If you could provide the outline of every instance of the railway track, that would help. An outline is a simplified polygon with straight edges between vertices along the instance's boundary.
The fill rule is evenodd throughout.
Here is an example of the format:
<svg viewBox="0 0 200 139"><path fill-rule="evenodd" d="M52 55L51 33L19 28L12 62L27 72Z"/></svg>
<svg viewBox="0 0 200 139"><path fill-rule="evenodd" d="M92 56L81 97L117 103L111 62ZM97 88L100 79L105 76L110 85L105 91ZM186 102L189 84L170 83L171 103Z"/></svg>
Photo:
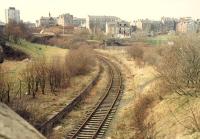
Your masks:
<svg viewBox="0 0 200 139"><path fill-rule="evenodd" d="M99 58L100 59L110 67L110 81L108 86L107 87L105 95L104 95L94 108L94 109L89 112L87 116L80 125L69 134L68 134L66 138L69 139L92 139L96 138L98 139L103 138L103 137L105 133L108 128L110 122L111 122L119 104L120 99L122 95L122 78L121 73L118 67L107 59L101 56L98 56Z"/></svg>
<svg viewBox="0 0 200 139"><path fill-rule="evenodd" d="M79 95L72 99L72 101L66 105L63 109L56 114L50 119L41 124L42 125L36 126L36 128L37 130L44 135L47 136L52 132L53 127L55 127L59 122L63 120L65 116L71 112L88 94L97 82L99 79L100 75L102 71L102 67L100 65L100 69L98 73L94 79L82 90L80 91Z"/></svg>

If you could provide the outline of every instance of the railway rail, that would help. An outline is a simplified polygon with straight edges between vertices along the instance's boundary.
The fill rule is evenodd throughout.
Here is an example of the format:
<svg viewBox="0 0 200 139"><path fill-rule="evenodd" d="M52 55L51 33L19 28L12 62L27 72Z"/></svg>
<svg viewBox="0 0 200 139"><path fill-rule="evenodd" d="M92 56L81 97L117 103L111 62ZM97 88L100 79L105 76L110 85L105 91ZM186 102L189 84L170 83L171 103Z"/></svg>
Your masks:
<svg viewBox="0 0 200 139"><path fill-rule="evenodd" d="M36 127L37 130L44 135L47 136L50 134L53 128L54 127L69 113L85 98L93 87L97 82L100 76L100 74L102 71L102 66L100 66L100 69L98 73L94 79L83 89L77 97L76 97L68 104L59 112L50 119L46 121L42 124Z"/></svg>
<svg viewBox="0 0 200 139"><path fill-rule="evenodd" d="M103 138L103 137L105 133L108 128L109 124L113 118L119 104L122 94L122 78L121 73L119 69L115 64L104 57L100 56L97 57L100 59L110 67L110 81L108 86L107 87L105 95L104 95L94 108L95 109L91 110L83 121L72 132L65 137L68 139L90 139L99 138L97 139Z"/></svg>

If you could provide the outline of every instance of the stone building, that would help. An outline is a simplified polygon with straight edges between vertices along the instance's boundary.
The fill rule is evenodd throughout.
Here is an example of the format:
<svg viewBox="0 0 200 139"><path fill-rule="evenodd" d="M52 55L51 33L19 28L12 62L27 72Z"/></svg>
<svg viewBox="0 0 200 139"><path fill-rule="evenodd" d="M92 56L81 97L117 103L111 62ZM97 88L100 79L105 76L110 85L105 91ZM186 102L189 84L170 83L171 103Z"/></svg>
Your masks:
<svg viewBox="0 0 200 139"><path fill-rule="evenodd" d="M5 23L4 23L0 21L0 34L3 34L5 27Z"/></svg>
<svg viewBox="0 0 200 139"><path fill-rule="evenodd" d="M69 14L64 14L60 15L57 19L57 24L61 26L66 26L73 25L73 15L71 15L68 13Z"/></svg>
<svg viewBox="0 0 200 139"><path fill-rule="evenodd" d="M50 13L49 12L49 17L43 17L43 16L38 20L36 22L36 26L39 27L46 27L53 26L57 25L57 18L53 17L52 18Z"/></svg>
<svg viewBox="0 0 200 139"><path fill-rule="evenodd" d="M109 22L115 22L120 21L120 18L113 16L87 16L86 21L86 28L92 33L102 32L106 32L106 23Z"/></svg>
<svg viewBox="0 0 200 139"><path fill-rule="evenodd" d="M199 33L200 31L200 19L197 19L196 21L197 29L197 33Z"/></svg>
<svg viewBox="0 0 200 139"><path fill-rule="evenodd" d="M151 25L152 25L150 20L148 19L142 20L144 19L139 19L141 20L134 21L135 25L137 28L137 30L143 31L149 33L151 30Z"/></svg>
<svg viewBox="0 0 200 139"><path fill-rule="evenodd" d="M151 30L150 28L151 33L156 34L161 34L162 32L162 25L161 21L152 21L151 24Z"/></svg>
<svg viewBox="0 0 200 139"><path fill-rule="evenodd" d="M166 33L170 31L175 29L175 22L172 20L170 20L166 18L162 18L161 21L156 21L147 19L143 20L138 20L133 22L133 23L136 27L137 30L140 31L144 32L146 34L153 35Z"/></svg>
<svg viewBox="0 0 200 139"><path fill-rule="evenodd" d="M11 21L15 21L13 22L19 23L20 21L20 11L16 9L14 8L16 7L9 7L9 9L6 9L5 12L5 16L6 20L5 18L6 23L9 23Z"/></svg>
<svg viewBox="0 0 200 139"><path fill-rule="evenodd" d="M120 21L118 22L107 22L106 25L106 35L110 35L111 37L118 38L127 38L131 37L132 29L132 27L129 22L124 21Z"/></svg>
<svg viewBox="0 0 200 139"><path fill-rule="evenodd" d="M84 18L80 18L74 17L73 20L73 25L76 27L86 27L86 19Z"/></svg>
<svg viewBox="0 0 200 139"><path fill-rule="evenodd" d="M190 17L183 17L185 18L181 18L177 24L176 27L176 31L179 33L196 33L198 29L197 22L191 19L193 18Z"/></svg>
<svg viewBox="0 0 200 139"><path fill-rule="evenodd" d="M173 18L166 17L162 17L161 19L162 27L162 33L167 33L171 31L175 31L176 29L176 22L177 20Z"/></svg>
<svg viewBox="0 0 200 139"><path fill-rule="evenodd" d="M118 29L117 22L107 22L106 25L106 35L108 35L112 37L116 37L116 34L118 34Z"/></svg>

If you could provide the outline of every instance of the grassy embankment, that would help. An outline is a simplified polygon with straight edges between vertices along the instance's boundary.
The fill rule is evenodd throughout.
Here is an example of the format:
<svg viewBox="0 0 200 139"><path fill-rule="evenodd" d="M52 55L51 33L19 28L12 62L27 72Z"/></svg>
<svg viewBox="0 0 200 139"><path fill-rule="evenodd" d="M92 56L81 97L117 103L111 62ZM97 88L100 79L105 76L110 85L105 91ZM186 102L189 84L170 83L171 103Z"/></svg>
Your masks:
<svg viewBox="0 0 200 139"><path fill-rule="evenodd" d="M54 56L57 55L58 55L64 59L64 58L67 53L67 49L63 49L56 47L48 46L37 44L29 43L31 42L22 41L22 44L10 44L16 49L18 49L24 52L29 55L31 59L34 58L45 57L49 59ZM19 75L17 74L24 69L26 64L30 59L26 59L21 61L10 60L6 60L3 64L3 65L7 70L7 72L9 72L15 75Z"/></svg>
<svg viewBox="0 0 200 139"><path fill-rule="evenodd" d="M84 75L79 75L71 78L70 81L70 86L65 89L61 89L60 88L56 94L51 92L49 88L47 88L44 95L39 91L37 94L36 99L34 99L30 96L26 96L25 93L27 92L26 89L22 89L23 97L19 101L15 99L16 100L12 101L13 97L12 96L14 94L11 94L11 101L12 105L18 107L22 107L19 109L25 110L32 115L30 120L29 122L33 124L39 123L51 117L59 111L76 96L77 96L80 91L95 77L98 71L98 63L90 72ZM17 82L21 75L21 73L26 67L27 63L31 62L33 58L39 60L40 57L46 57L47 61L51 62L51 58L55 56L59 56L61 60L62 59L65 60L65 57L69 50L56 47L42 45L29 43L30 42L23 41L22 44L14 44L12 47L19 49L28 54L31 57L20 61L11 60L7 60L2 65L7 71L11 76L12 80Z"/></svg>
<svg viewBox="0 0 200 139"><path fill-rule="evenodd" d="M113 139L129 139L136 138L171 139L171 138L192 139L200 138L200 132L199 128L200 122L199 118L200 113L198 109L199 103L199 97L180 96L174 93L170 92L166 92L161 83L159 85L156 78L157 74L156 67L152 65L148 65L138 66L133 59L128 56L125 49L118 48L114 50L113 49L101 50L101 52L107 55L112 59L121 65L121 68L125 77L125 88L123 97L115 118L112 123L111 127L106 136ZM152 45L155 46L161 46L159 45ZM154 39L159 42L156 38Z"/></svg>

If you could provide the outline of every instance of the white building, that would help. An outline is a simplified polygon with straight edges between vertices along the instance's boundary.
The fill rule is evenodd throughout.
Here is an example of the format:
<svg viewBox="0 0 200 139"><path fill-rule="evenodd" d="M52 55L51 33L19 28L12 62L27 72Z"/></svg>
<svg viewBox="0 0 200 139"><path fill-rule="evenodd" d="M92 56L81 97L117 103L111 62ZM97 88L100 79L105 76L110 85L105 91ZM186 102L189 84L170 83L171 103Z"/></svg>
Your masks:
<svg viewBox="0 0 200 139"><path fill-rule="evenodd" d="M10 8L5 10L6 23L9 23L11 21L15 21L13 22L19 23L20 21L20 11L16 9L14 8L16 7L8 7Z"/></svg>
<svg viewBox="0 0 200 139"><path fill-rule="evenodd" d="M61 26L66 26L74 24L73 23L73 15L67 14L64 14L60 15L57 19L57 24Z"/></svg>

